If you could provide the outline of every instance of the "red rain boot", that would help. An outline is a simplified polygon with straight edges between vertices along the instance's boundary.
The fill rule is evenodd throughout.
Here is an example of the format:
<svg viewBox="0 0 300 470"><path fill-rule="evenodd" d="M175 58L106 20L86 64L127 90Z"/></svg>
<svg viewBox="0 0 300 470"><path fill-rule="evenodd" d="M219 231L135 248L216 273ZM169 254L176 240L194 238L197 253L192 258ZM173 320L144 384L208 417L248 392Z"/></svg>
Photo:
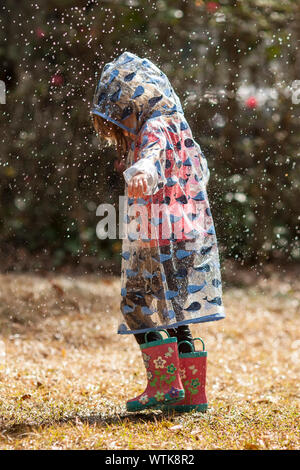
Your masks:
<svg viewBox="0 0 300 470"><path fill-rule="evenodd" d="M126 403L127 411L133 412L151 408L157 408L164 404L174 403L184 398L184 390L179 373L179 358L178 353L177 338L171 337L151 342L147 342L147 332L145 338L145 343L140 346L147 373L148 383L144 392L136 398L130 400Z"/></svg>
<svg viewBox="0 0 300 470"><path fill-rule="evenodd" d="M183 341L178 344L178 346L182 343L186 343L190 345L191 349L190 353L179 353L180 367L180 375L185 391L185 398L173 405L165 405L161 407L164 410L173 410L179 412L187 412L195 410L205 412L208 407L207 399L205 390L207 361L207 351L205 351L205 346L203 341L200 337L193 340L201 340L203 347L203 351L195 351L193 345L187 341Z"/></svg>

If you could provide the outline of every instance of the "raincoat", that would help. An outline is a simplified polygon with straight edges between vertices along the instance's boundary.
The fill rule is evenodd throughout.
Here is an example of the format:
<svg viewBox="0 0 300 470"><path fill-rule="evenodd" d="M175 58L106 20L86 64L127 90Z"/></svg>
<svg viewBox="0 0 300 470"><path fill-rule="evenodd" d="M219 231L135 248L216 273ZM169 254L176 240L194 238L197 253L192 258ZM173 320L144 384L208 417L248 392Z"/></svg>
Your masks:
<svg viewBox="0 0 300 470"><path fill-rule="evenodd" d="M131 133L134 139L127 155L126 168L123 174L127 184L137 173L143 173L147 179L147 190L143 197L137 199L129 198L125 183L125 202L123 220L125 228L122 244L121 297L121 320L118 330L119 334L138 333L166 328L175 328L180 325L218 320L225 317L222 296L222 285L217 240L206 188L210 175L206 159L194 138L187 122L179 99L165 74L149 60L126 51L104 67L95 91L91 113L99 115ZM127 127L124 120L134 113L136 123L135 127Z"/></svg>

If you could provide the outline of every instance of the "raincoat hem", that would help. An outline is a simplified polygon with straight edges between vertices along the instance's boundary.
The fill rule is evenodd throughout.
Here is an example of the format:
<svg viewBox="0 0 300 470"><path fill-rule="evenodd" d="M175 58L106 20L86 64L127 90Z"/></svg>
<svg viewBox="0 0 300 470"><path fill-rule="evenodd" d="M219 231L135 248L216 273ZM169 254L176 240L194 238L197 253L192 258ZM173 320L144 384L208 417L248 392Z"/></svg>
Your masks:
<svg viewBox="0 0 300 470"><path fill-rule="evenodd" d="M161 326L142 329L136 330L126 330L120 331L119 329L117 333L122 335L127 334L135 334L144 333L152 331L157 331L167 329L178 328L176 327L181 326L189 324L201 323L213 321L217 321L225 318L227 316L224 314L211 314L211 315L185 320L178 322L166 325L161 325Z"/></svg>

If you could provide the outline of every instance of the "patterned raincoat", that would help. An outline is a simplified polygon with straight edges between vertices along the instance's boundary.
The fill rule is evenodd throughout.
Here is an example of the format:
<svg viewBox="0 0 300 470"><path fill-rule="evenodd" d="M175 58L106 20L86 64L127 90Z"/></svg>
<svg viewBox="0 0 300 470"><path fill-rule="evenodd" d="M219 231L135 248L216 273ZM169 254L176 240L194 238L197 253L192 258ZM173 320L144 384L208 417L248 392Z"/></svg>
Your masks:
<svg viewBox="0 0 300 470"><path fill-rule="evenodd" d="M134 199L128 197L125 183L125 203L123 218L125 229L122 243L121 306L122 317L118 330L119 334L138 333L166 328L175 328L180 325L218 320L225 317L222 298L222 287L217 240L206 189L210 174L206 160L188 125L179 99L165 74L149 60L126 51L104 67L94 95L92 112L131 132L133 137L132 145L128 153L126 169L123 174L127 184L134 175L143 172L147 178L147 192L142 198ZM123 121L133 113L136 119L136 126L132 128L126 126Z"/></svg>

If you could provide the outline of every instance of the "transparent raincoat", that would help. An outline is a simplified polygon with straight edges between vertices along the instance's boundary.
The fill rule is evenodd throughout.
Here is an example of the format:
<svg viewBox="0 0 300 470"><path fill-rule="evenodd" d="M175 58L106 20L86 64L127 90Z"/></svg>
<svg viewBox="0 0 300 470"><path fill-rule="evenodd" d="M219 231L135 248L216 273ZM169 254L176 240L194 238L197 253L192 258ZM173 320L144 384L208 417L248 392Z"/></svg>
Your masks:
<svg viewBox="0 0 300 470"><path fill-rule="evenodd" d="M125 228L122 242L121 303L121 320L118 330L119 334L138 333L166 328L175 328L180 325L218 320L225 317L222 298L222 285L217 240L206 188L210 175L206 160L188 125L179 99L165 74L149 60L126 51L104 67L95 91L91 112L104 118L131 132L134 140L127 155L126 169L123 174L127 184L134 175L143 172L147 178L147 192L142 198L134 199L128 197L125 183L125 202L122 220ZM136 119L136 127L128 128L123 121L133 113Z"/></svg>

